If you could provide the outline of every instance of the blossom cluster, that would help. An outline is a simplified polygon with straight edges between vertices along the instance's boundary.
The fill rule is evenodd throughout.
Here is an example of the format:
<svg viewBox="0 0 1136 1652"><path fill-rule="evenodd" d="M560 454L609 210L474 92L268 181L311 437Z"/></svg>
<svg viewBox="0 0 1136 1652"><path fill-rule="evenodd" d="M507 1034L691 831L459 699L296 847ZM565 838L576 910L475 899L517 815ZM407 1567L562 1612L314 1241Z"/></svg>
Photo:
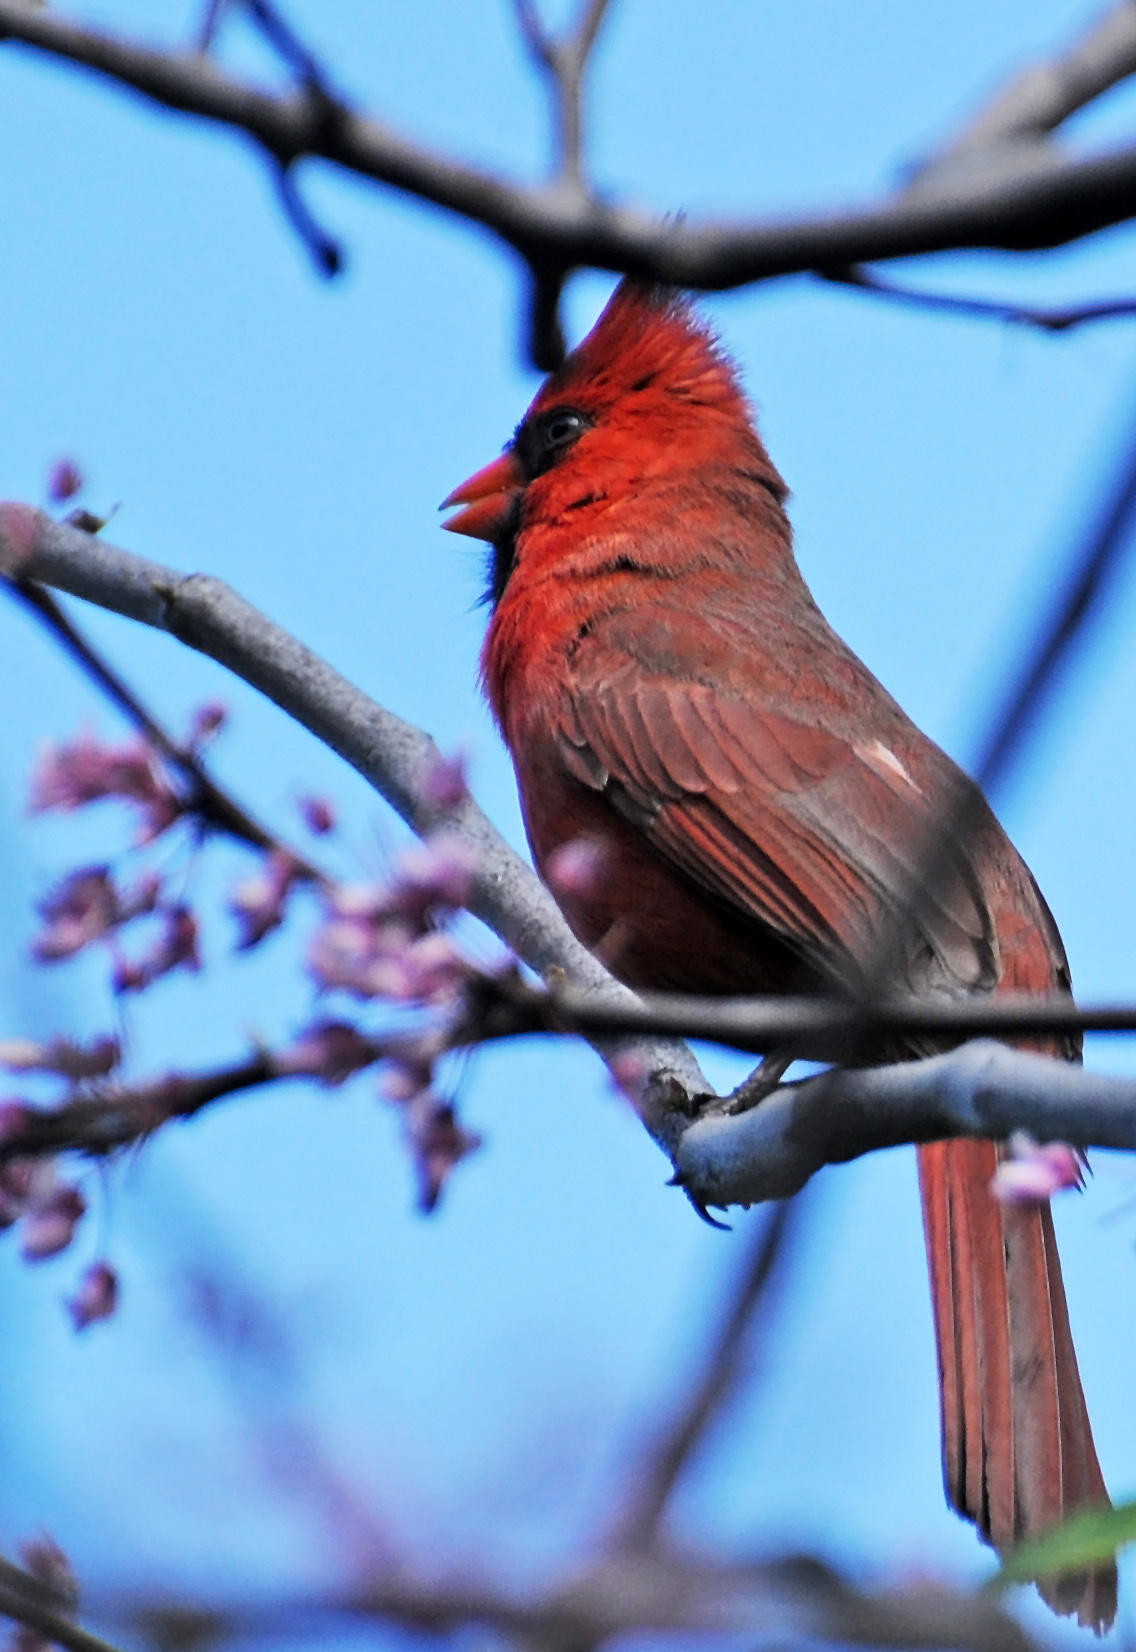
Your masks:
<svg viewBox="0 0 1136 1652"><path fill-rule="evenodd" d="M379 1094L400 1110L423 1211L433 1209L454 1166L480 1143L462 1126L438 1076L473 970L450 933L450 920L469 898L475 868L465 844L442 825L434 835L398 856L386 878L364 882L336 880L284 843L271 839L228 898L236 951L249 952L286 923L298 892L305 889L319 911L306 951L306 969L318 996L355 1007L345 1014L321 1016L265 1059L267 1077L311 1077L325 1086L341 1084L366 1068L380 1067ZM96 947L107 953L115 995L140 994L176 970L196 972L203 968L202 924L180 881L150 866L127 875L106 863L71 870L41 901L31 955L41 964L56 965ZM111 743L90 731L41 751L31 780L31 811L74 811L110 800L125 804L138 822L133 848L143 850L184 821L201 838L194 785L203 749L225 723L224 709L212 703L194 713L184 744L172 749L139 734ZM25 1098L0 1102L0 1227L18 1229L22 1253L30 1262L56 1255L72 1242L87 1207L81 1186L64 1172L58 1156L19 1151L39 1113ZM148 1128L189 1109L194 1080L180 1074L131 1086L120 1077L118 1042L106 1038L93 1044L0 1042L0 1066L22 1073L52 1073L67 1084L53 1111L76 1104L126 1107ZM115 1311L119 1281L108 1262L91 1263L68 1304L77 1327L87 1325ZM423 786L442 819L467 796L462 763L439 759ZM336 812L324 798L300 798L300 818L313 837L328 838L336 831ZM371 1031L360 1019L382 1005L387 1024Z"/></svg>

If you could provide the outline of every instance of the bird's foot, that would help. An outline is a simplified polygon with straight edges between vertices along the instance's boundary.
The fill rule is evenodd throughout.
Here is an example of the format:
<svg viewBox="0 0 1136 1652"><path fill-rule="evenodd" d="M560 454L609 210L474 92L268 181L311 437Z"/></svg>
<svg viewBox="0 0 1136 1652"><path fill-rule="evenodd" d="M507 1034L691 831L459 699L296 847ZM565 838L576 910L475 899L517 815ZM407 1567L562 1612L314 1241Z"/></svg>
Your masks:
<svg viewBox="0 0 1136 1652"><path fill-rule="evenodd" d="M770 1054L763 1058L760 1064L735 1090L726 1100L723 1112L730 1116L735 1116L750 1110L758 1105L779 1086L794 1057L786 1054Z"/></svg>

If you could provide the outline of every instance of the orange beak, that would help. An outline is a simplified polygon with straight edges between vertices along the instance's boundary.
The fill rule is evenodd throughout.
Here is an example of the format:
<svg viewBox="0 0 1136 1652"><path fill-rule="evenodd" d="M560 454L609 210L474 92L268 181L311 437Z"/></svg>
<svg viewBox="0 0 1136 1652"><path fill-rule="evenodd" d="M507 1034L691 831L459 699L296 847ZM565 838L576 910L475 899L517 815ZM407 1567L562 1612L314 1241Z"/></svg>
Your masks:
<svg viewBox="0 0 1136 1652"><path fill-rule="evenodd" d="M444 509L460 504L467 507L442 525L446 530L493 542L506 524L515 499L524 487L524 478L512 449L507 449L501 456L476 473L447 496L439 509Z"/></svg>

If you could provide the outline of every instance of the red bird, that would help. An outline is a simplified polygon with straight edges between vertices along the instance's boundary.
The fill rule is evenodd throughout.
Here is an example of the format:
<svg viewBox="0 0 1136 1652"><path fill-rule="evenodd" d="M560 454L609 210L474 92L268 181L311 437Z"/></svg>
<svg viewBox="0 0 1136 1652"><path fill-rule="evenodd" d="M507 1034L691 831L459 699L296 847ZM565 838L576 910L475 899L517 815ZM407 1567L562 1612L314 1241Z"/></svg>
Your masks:
<svg viewBox="0 0 1136 1652"><path fill-rule="evenodd" d="M780 993L856 988L901 923L924 841L966 777L912 722L821 616L794 560L784 484L761 442L734 367L682 297L625 280L586 339L539 391L504 454L456 490L445 503L466 506L446 526L492 543L491 615L482 658L484 685L515 766L532 853L545 877L558 849L583 838L597 844L603 876L557 894L572 929L630 986L711 994ZM948 1500L1000 1551L1085 1506L1107 1506L1076 1363L1049 1207L1005 1209L989 1193L999 1149L990 1141L951 1140L918 1149L939 1364L944 1468ZM1032 876L984 804L976 831L949 845L953 879L911 916L891 987L913 993L1068 992L1071 979L1059 933ZM1049 1605L1101 1631L1117 1606L1114 1566L1041 1581ZM887 1050L891 1060L928 1052L910 1040ZM1078 1043L1053 1041L1052 1054L1078 1060Z"/></svg>

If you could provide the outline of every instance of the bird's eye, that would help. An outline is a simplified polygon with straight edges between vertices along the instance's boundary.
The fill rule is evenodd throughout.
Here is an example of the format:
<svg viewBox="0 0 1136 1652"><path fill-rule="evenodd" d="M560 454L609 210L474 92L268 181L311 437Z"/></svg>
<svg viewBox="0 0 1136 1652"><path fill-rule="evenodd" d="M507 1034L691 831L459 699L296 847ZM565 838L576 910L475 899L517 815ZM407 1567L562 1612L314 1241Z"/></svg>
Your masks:
<svg viewBox="0 0 1136 1652"><path fill-rule="evenodd" d="M554 410L543 418L540 431L542 445L546 452L552 452L568 446L580 436L587 426L588 422L583 415L575 410L566 408Z"/></svg>

